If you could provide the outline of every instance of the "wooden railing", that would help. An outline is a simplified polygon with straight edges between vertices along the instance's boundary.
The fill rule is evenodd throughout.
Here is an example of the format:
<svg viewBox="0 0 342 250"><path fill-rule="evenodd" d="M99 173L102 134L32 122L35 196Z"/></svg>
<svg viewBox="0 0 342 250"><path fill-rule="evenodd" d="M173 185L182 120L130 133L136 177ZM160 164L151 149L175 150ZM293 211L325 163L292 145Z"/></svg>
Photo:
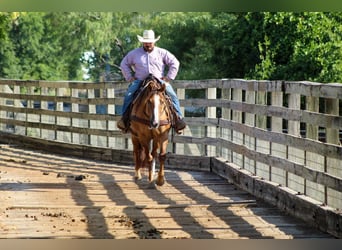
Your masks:
<svg viewBox="0 0 342 250"><path fill-rule="evenodd" d="M280 186L314 199L318 202L336 209L342 209L342 151L341 142L342 120L341 114L342 84L322 84L310 82L262 81L231 79L213 79L215 80L176 81L172 83L177 92L184 113L191 113L191 109L203 109L203 114L198 117L185 117L188 126L182 135L170 135L169 153L173 155L184 156L181 161L183 166L201 164L202 168L209 168L221 175L225 175L224 168L217 168L213 165L207 166L201 161L192 161L192 156L206 157L228 163L232 166ZM102 82L98 83L55 81L57 82L36 81L0 80L0 127L2 134L12 134L52 141L59 141L74 145L90 145L96 147L127 151L132 150L129 134L122 134L116 127L116 123L120 117L117 113L123 100L123 94L129 84L125 82ZM190 90L202 91L204 98L188 98Z"/></svg>

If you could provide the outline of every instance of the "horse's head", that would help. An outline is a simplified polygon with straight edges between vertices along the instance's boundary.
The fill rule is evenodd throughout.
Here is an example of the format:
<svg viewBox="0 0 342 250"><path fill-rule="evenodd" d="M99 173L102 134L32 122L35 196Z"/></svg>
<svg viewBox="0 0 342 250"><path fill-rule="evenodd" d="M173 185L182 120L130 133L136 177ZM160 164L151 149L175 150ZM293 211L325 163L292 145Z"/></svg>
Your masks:
<svg viewBox="0 0 342 250"><path fill-rule="evenodd" d="M166 88L165 84L161 84L155 81L153 81L149 84L148 89L150 94L147 103L148 108L150 111L150 128L158 128L160 125L161 116L165 110L166 104L164 96L165 88Z"/></svg>
<svg viewBox="0 0 342 250"><path fill-rule="evenodd" d="M149 129L158 128L164 125L167 131L171 125L171 112L169 107L169 103L165 93L166 89L166 85L160 83L157 79L152 76L147 78L143 81L141 86L141 90L136 98L133 103L133 105L131 117L132 121L135 121L145 125L149 126ZM139 129L136 125L134 129Z"/></svg>

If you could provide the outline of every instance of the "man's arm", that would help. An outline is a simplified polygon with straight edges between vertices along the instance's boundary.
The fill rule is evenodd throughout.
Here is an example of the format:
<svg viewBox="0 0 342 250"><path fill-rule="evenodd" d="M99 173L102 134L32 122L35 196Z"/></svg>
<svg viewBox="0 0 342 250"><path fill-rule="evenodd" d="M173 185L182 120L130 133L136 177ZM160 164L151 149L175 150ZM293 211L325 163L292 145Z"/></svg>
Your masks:
<svg viewBox="0 0 342 250"><path fill-rule="evenodd" d="M132 74L131 64L129 62L129 54L123 58L123 59L120 64L120 67L123 75L126 80L126 81L131 82L135 80L134 76Z"/></svg>
<svg viewBox="0 0 342 250"><path fill-rule="evenodd" d="M170 52L167 51L164 58L164 62L168 67L168 71L165 77L163 77L165 81L169 82L170 80L174 80L176 77L179 69L180 63L176 57Z"/></svg>

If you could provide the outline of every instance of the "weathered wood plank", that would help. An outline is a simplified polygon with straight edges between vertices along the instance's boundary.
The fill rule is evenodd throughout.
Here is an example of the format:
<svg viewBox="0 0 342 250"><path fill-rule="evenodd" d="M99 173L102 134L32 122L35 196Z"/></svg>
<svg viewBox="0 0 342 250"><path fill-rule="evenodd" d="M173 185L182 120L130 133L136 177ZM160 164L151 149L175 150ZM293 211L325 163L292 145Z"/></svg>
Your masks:
<svg viewBox="0 0 342 250"><path fill-rule="evenodd" d="M341 84L325 84L306 82L272 81L261 81L237 79L208 79L210 80L174 81L173 86L179 95L183 111L185 106L204 107L212 112L207 113L205 117L186 117L185 122L190 126L200 127L200 136L196 136L190 129L185 129L184 136L170 135L171 152L184 154L181 156L170 154L168 165L182 166L208 172L214 164L208 156L222 156L255 174L260 175L266 179L274 180L283 185L288 185L297 190L336 208L341 208L341 178L339 166L342 160L342 149L338 138L342 125L339 108L341 96ZM85 156L100 160L132 162L131 147L129 135L121 133L115 126L119 116L115 116L115 105L121 105L123 100L122 94L129 84L125 82L102 82L96 83L65 81L40 81L6 80L0 79L0 124L2 131L16 134L33 136L26 140L22 137L4 133L1 140L21 143L24 145L38 147L43 146L50 150L66 154L70 152L77 156ZM213 95L205 99L185 99L187 89L202 89L207 92L212 89ZM112 115L96 115L95 104L107 105ZM319 129L319 137L305 134L300 128ZM304 109L304 104L310 103L310 98L315 98L317 104L315 109ZM318 108L318 102L325 98L327 101L319 103L330 109L323 113ZM72 112L63 112L63 102L71 103ZM62 140L66 143L76 143L75 147L63 146L53 140ZM50 101L56 103L57 111L47 110ZM79 105L85 105L88 113L80 113ZM214 92L221 91L223 97L216 99ZM40 102L42 109L34 108L35 101ZM103 93L105 91L110 94L95 96L95 92ZM222 118L217 116L215 110L222 111ZM126 149L120 152L107 147ZM47 139L50 141L31 139L34 137ZM197 157L187 157L188 151ZM27 103L27 107L23 107L22 99ZM90 147L80 146L81 144L94 146ZM268 102L271 95L272 103ZM278 98L277 103L272 100ZM279 126L275 131L274 126Z"/></svg>
<svg viewBox="0 0 342 250"><path fill-rule="evenodd" d="M246 135L258 138L263 140L267 140L271 142L278 143L283 145L296 147L296 148L305 150L310 152L317 153L341 160L342 160L342 148L341 146L323 143L319 141L304 138L283 133L280 133L261 129L243 124L237 123L233 121L223 119L219 119L219 126L242 132Z"/></svg>
<svg viewBox="0 0 342 250"><path fill-rule="evenodd" d="M227 179L241 188L262 199L299 218L301 218L309 223L318 227L325 231L332 233L337 237L341 237L341 232L336 226L340 224L342 220L341 212L328 207L308 197L276 183L265 180L248 172L233 164L225 162L224 159L219 159L217 158L212 160L216 162L212 168L213 172Z"/></svg>
<svg viewBox="0 0 342 250"><path fill-rule="evenodd" d="M24 149L3 144L0 148L0 173L1 183L0 187L2 194L0 198L0 227L1 237L6 239L31 238L52 238L71 239L82 238L131 239L155 238L162 239L181 238L204 239L230 239L277 238L281 239L302 238L333 238L329 235L321 232L292 217L287 216L269 205L255 200L251 195L233 186L213 173L201 171L166 170L166 186L151 189L147 188L144 178L139 184L133 181L134 171L132 166L111 164L112 163L49 153L42 151ZM85 175L83 180L75 180L76 175ZM228 192L223 192L227 188Z"/></svg>
<svg viewBox="0 0 342 250"><path fill-rule="evenodd" d="M126 89L129 84L128 82L119 81L113 82L99 82L95 83L82 81L53 81L31 80L18 80L4 79L0 79L0 85L20 86L25 87L36 87L41 88L39 87L54 88L71 88L83 90L90 89L101 89L114 88L119 89L121 88Z"/></svg>

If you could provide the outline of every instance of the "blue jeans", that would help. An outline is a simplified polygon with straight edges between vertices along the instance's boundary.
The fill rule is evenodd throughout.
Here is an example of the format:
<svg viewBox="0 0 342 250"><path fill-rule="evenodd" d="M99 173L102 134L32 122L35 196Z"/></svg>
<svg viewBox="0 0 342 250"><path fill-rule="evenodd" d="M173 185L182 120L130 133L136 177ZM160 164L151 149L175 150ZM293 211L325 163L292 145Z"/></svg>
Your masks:
<svg viewBox="0 0 342 250"><path fill-rule="evenodd" d="M126 112L130 104L132 103L134 94L139 88L142 81L140 80L134 80L129 86L126 92L124 97L124 101L122 109L122 115ZM177 96L171 85L168 83L166 83L166 92L168 96L170 96L171 99L174 107L179 117L182 118L182 113L180 109L180 104Z"/></svg>

